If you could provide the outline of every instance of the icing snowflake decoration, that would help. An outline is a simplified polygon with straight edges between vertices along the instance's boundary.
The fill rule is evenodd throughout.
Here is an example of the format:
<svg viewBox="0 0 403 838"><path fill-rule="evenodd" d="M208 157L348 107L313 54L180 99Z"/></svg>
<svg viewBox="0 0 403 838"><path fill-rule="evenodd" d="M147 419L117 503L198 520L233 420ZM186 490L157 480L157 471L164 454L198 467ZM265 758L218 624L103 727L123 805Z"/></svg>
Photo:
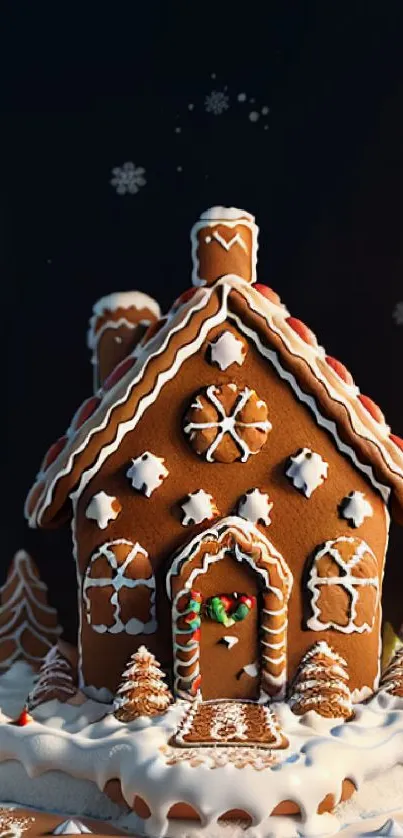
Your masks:
<svg viewBox="0 0 403 838"><path fill-rule="evenodd" d="M146 185L145 170L143 167L136 167L134 163L130 161L124 163L121 167L114 167L112 170L112 178L110 179L110 183L119 195L132 194L132 195L137 194L140 188Z"/></svg>
<svg viewBox="0 0 403 838"><path fill-rule="evenodd" d="M328 465L320 455L307 448L304 448L289 458L289 464L285 475L289 477L294 487L302 492L306 498L310 498L313 492L321 485L327 477Z"/></svg>
<svg viewBox="0 0 403 838"><path fill-rule="evenodd" d="M214 90L205 97L205 111L214 115L220 115L226 111L229 107L229 96L223 91Z"/></svg>
<svg viewBox="0 0 403 838"><path fill-rule="evenodd" d="M229 331L225 331L219 335L217 339L210 344L210 352L211 362L219 367L223 372L231 365L235 363L241 366L244 362L246 355L246 348L243 342L235 337L233 333Z"/></svg>
<svg viewBox="0 0 403 838"><path fill-rule="evenodd" d="M181 506L184 516L182 522L183 526L199 524L206 520L211 520L219 514L212 495L206 493L202 488L197 491L189 494L186 501Z"/></svg>
<svg viewBox="0 0 403 838"><path fill-rule="evenodd" d="M269 499L268 494L260 492L259 488L254 488L247 491L239 501L237 509L239 516L254 523L261 523L267 526L271 524L270 513L274 505Z"/></svg>
<svg viewBox="0 0 403 838"><path fill-rule="evenodd" d="M102 634L106 633L117 634L124 632L130 635L154 633L157 627L155 605L155 579L147 551L137 543L133 543L124 539L117 539L96 549L87 568L83 583L83 600L87 621L94 631ZM129 596L124 594L122 603L119 594L122 589L133 590L140 587L144 590L144 598L148 588L149 598L149 619L145 622L132 615L125 622L122 611L122 605L127 615L128 610L127 603ZM95 622L94 611L97 615L104 614L109 607L110 615L109 623ZM105 561L111 573L105 575Z"/></svg>
<svg viewBox="0 0 403 838"><path fill-rule="evenodd" d="M106 529L109 523L117 518L122 508L119 501L116 497L106 494L103 490L93 496L86 509L85 514L88 519L95 521L100 529Z"/></svg>
<svg viewBox="0 0 403 838"><path fill-rule="evenodd" d="M393 312L393 317L395 321L396 325L403 326L403 301L399 301L396 305Z"/></svg>
<svg viewBox="0 0 403 838"><path fill-rule="evenodd" d="M141 492L148 498L163 482L169 473L168 469L164 466L164 459L157 456L150 452L146 451L138 457L132 460L132 464L125 475L131 480L133 488Z"/></svg>
<svg viewBox="0 0 403 838"><path fill-rule="evenodd" d="M351 527L357 528L364 522L365 518L373 516L373 508L366 498L364 493L357 491L352 491L342 500L339 509L340 517L341 517L347 520Z"/></svg>

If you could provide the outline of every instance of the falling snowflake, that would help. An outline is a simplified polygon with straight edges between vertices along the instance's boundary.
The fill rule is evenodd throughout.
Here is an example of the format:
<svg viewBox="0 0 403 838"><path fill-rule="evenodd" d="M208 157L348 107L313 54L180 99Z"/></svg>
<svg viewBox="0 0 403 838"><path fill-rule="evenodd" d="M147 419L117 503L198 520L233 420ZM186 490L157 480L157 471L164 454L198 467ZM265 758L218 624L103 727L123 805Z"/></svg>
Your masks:
<svg viewBox="0 0 403 838"><path fill-rule="evenodd" d="M112 170L113 177L111 178L110 183L116 190L117 194L121 195L130 194L136 194L142 186L146 185L145 170L143 167L136 167L133 162L129 161L124 163L121 167L114 167Z"/></svg>
<svg viewBox="0 0 403 838"><path fill-rule="evenodd" d="M397 325L403 326L403 301L401 301L397 303L393 312L393 317Z"/></svg>
<svg viewBox="0 0 403 838"><path fill-rule="evenodd" d="M223 91L218 91L214 90L205 97L205 110L209 113L216 115L220 115L224 112L229 108L229 96Z"/></svg>

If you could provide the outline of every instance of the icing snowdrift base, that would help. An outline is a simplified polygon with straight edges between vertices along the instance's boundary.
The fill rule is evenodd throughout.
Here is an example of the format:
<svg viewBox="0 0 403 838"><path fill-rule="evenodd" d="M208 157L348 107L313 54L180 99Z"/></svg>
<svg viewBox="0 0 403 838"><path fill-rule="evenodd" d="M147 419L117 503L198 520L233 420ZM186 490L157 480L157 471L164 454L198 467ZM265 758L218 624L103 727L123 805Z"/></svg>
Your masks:
<svg viewBox="0 0 403 838"><path fill-rule="evenodd" d="M169 743L189 705L185 702L175 703L164 717L137 720L125 726L114 718L108 706L88 700L79 706L51 701L37 709L35 720L24 727L15 727L4 713L0 719L0 795L11 802L113 819L128 814L136 796L143 797L151 811L151 816L142 822L135 818L136 829L150 836L184 835L184 823L168 820L167 815L173 804L180 801L190 804L200 815L200 821L186 827L186 834L199 834L203 826L210 837L220 817L232 809L245 810L253 820L248 834L254 838L294 838L298 835L334 835L348 820L349 806L354 812L354 800L339 807L339 814L316 815L318 804L330 793L339 801L343 779L349 778L363 795L374 782L377 793L371 796L370 805L375 809L380 779L387 772L386 788L395 781L402 798L388 801L391 809L403 803L403 769L397 766L403 762L403 700L381 693L364 705L356 705L354 719L346 724L324 719L311 712L297 718L285 704L276 703L276 711L290 744L286 750L274 753L273 766L259 770L249 764L240 769L228 761L213 769L200 747L196 752L201 761L196 766L192 759L193 749L172 748ZM22 699L16 694L20 671L24 668L26 688L28 679L25 665L17 664L7 675L0 678L0 705L11 711L20 711ZM282 800L294 800L300 808L301 816L270 818L270 813ZM117 778L120 782L127 809L112 803L103 792L108 782Z"/></svg>

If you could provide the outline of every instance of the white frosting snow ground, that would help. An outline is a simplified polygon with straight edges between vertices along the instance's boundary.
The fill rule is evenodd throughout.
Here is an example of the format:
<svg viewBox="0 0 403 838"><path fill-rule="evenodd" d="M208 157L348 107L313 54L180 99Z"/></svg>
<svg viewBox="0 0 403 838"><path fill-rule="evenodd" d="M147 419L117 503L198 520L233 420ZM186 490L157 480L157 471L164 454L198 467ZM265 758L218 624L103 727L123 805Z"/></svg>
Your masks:
<svg viewBox="0 0 403 838"><path fill-rule="evenodd" d="M217 826L216 819L230 808L244 808L254 817L254 824L246 831L247 838L295 838L299 835L330 836L342 828L342 836L358 836L383 826L393 813L396 824L403 824L403 767L395 764L403 761L403 700L381 694L365 706L356 706L356 720L346 724L330 723L311 713L300 719L283 704L276 707L291 746L277 755L280 761L274 768L258 771L249 766L239 769L231 764L212 770L205 764L194 769L187 760L169 766L161 750L176 728L185 708L184 704L173 706L167 715L157 720L139 720L129 725L122 725L110 714L102 718L109 707L90 700L80 705L63 705L56 701L43 705L35 721L21 728L10 725L4 715L0 719L0 796L3 800L65 813L111 819L133 832L143 831L150 836L195 836L230 838L246 834L236 826ZM17 663L8 674L0 677L0 706L9 718L17 717L32 682L28 667ZM137 792L149 803L153 816L145 822L109 801L101 791L108 780L120 777L125 798L131 802ZM315 816L316 806L329 791L338 794L343 777L351 777L360 788L350 802L340 805L334 815ZM171 804L183 799L203 812L204 833L199 823L167 822L166 815ZM287 798L296 799L304 813L302 818L267 818L278 801ZM389 824L381 834L397 835L395 826Z"/></svg>

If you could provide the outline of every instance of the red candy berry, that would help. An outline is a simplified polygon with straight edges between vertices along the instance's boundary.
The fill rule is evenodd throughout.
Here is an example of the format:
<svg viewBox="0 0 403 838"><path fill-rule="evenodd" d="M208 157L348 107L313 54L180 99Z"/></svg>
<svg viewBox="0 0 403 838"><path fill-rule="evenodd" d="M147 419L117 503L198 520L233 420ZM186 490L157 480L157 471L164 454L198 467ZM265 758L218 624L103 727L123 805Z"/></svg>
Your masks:
<svg viewBox="0 0 403 838"><path fill-rule="evenodd" d="M229 597L225 595L220 595L220 600L224 607L227 612L232 607L233 603L232 599Z"/></svg>
<svg viewBox="0 0 403 838"><path fill-rule="evenodd" d="M245 595L241 595L239 598L239 602L246 605L249 609L252 609L255 604L256 600L256 598L252 596Z"/></svg>
<svg viewBox="0 0 403 838"><path fill-rule="evenodd" d="M286 321L291 328L300 336L303 341L312 346L315 347L317 346L317 341L316 337L312 331L307 327L305 323L298 319L293 317L288 317Z"/></svg>
<svg viewBox="0 0 403 838"><path fill-rule="evenodd" d="M16 718L15 724L18 726L24 726L33 721L32 717L28 712L26 708L24 708L17 719Z"/></svg>
<svg viewBox="0 0 403 838"><path fill-rule="evenodd" d="M65 446L67 441L67 437L68 436L64 435L57 440L53 445L51 445L46 454L42 463L41 470L44 471L49 468L52 463L56 460L58 456Z"/></svg>
<svg viewBox="0 0 403 838"><path fill-rule="evenodd" d="M326 360L327 364L331 367L338 377L348 385L353 385L354 383L353 377L346 367L338 360L330 356L326 356Z"/></svg>
<svg viewBox="0 0 403 838"><path fill-rule="evenodd" d="M370 397L361 394L357 397L361 403L374 419L378 422L384 424L385 422L385 418L381 410L378 406Z"/></svg>
<svg viewBox="0 0 403 838"><path fill-rule="evenodd" d="M191 599L196 602L201 602L202 600L202 595L199 591L193 590L192 589L190 596Z"/></svg>
<svg viewBox="0 0 403 838"><path fill-rule="evenodd" d="M397 447L402 451L403 451L403 439L396 435L392 434L390 434L390 438Z"/></svg>
<svg viewBox="0 0 403 838"><path fill-rule="evenodd" d="M196 628L192 635L192 641L196 642L200 642L200 637L201 635L200 628Z"/></svg>
<svg viewBox="0 0 403 838"><path fill-rule="evenodd" d="M268 299L273 303L280 306L282 305L281 300L279 296L273 289L266 285L258 283L256 283L252 286L260 293Z"/></svg>
<svg viewBox="0 0 403 838"><path fill-rule="evenodd" d="M128 356L116 366L103 383L102 388L106 392L112 389L115 385L128 371L135 364L135 360L132 356Z"/></svg>
<svg viewBox="0 0 403 838"><path fill-rule="evenodd" d="M71 423L72 429L77 430L86 422L95 411L99 405L101 401L100 396L91 396L83 402L81 406L78 409Z"/></svg>

